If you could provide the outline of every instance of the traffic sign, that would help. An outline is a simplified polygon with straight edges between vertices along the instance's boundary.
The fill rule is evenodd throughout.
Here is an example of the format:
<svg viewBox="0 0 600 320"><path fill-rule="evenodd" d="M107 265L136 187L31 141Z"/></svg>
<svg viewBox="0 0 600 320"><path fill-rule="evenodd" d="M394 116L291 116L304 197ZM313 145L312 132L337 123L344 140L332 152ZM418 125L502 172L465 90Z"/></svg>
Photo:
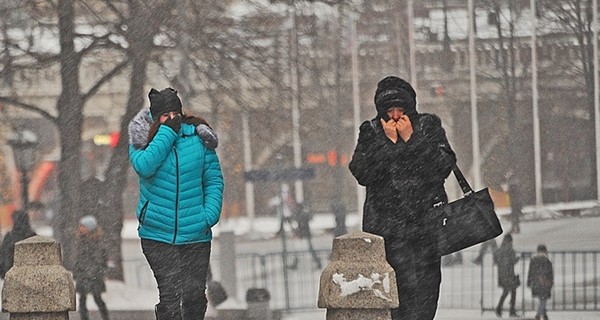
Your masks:
<svg viewBox="0 0 600 320"><path fill-rule="evenodd" d="M293 168L271 169L261 169L248 171L244 173L245 180L253 182L267 182L284 181L307 180L313 179L315 176L314 168L310 167L302 167L300 168Z"/></svg>

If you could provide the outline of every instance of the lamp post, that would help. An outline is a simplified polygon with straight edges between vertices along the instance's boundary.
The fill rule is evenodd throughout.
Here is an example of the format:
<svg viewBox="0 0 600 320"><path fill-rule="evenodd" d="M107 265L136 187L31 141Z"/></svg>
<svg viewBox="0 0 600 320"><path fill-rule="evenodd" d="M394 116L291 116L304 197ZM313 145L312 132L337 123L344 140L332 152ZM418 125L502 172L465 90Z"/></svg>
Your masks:
<svg viewBox="0 0 600 320"><path fill-rule="evenodd" d="M35 163L35 149L38 144L38 138L34 132L27 130L22 130L16 132L10 136L7 142L12 147L15 164L21 175L21 209L27 212L28 202L28 187L29 183L28 174Z"/></svg>

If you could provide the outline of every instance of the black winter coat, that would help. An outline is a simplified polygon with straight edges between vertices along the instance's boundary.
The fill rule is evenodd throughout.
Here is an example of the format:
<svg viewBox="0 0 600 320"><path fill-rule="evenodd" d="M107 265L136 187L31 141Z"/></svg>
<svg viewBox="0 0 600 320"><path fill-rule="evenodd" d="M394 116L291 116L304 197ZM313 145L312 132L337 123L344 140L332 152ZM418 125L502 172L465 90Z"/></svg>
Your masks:
<svg viewBox="0 0 600 320"><path fill-rule="evenodd" d="M99 294L106 290L104 277L107 267L107 256L103 246L101 234L98 230L96 232L88 235L80 235L77 247L77 254L76 267L74 273L74 277L76 281L76 289L79 294Z"/></svg>
<svg viewBox="0 0 600 320"><path fill-rule="evenodd" d="M411 117L413 133L410 139L406 142L399 138L396 145L386 137L378 117L361 125L358 141L349 168L359 184L366 187L366 200L364 206L363 231L383 236L388 241L393 239L406 240L415 239L419 236L407 231L419 231L428 232L426 227L431 224L426 212L432 205L441 201L448 201L444 186L444 181L450 173L456 161L455 155L449 145L439 117L435 115L422 113Z"/></svg>
<svg viewBox="0 0 600 320"><path fill-rule="evenodd" d="M512 246L503 244L494 254L494 260L497 265L498 269L498 285L503 288L510 290L517 288L520 284L520 280L516 275L514 271L514 266L519 260Z"/></svg>
<svg viewBox="0 0 600 320"><path fill-rule="evenodd" d="M531 259L528 274L527 285L531 288L533 296L537 296L541 298L551 298L551 290L554 284L553 269L552 264L546 255L538 254Z"/></svg>
<svg viewBox="0 0 600 320"><path fill-rule="evenodd" d="M13 266L14 260L14 254L15 244L20 241L24 240L28 238L36 235L29 225L24 226L15 226L14 229L6 234L0 246L0 278L4 279L6 272Z"/></svg>

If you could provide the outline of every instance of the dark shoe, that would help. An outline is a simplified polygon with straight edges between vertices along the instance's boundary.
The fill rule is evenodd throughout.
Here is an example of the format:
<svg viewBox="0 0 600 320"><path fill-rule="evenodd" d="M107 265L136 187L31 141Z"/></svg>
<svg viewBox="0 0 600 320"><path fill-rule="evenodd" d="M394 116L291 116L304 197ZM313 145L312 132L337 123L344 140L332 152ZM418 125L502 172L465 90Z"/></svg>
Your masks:
<svg viewBox="0 0 600 320"><path fill-rule="evenodd" d="M495 313L497 317L502 317L502 309L500 308L496 308Z"/></svg>
<svg viewBox="0 0 600 320"><path fill-rule="evenodd" d="M534 320L541 320L541 316L539 315L535 315L535 316Z"/></svg>
<svg viewBox="0 0 600 320"><path fill-rule="evenodd" d="M510 312L509 314L509 317L518 317L517 313L513 311L514 312Z"/></svg>

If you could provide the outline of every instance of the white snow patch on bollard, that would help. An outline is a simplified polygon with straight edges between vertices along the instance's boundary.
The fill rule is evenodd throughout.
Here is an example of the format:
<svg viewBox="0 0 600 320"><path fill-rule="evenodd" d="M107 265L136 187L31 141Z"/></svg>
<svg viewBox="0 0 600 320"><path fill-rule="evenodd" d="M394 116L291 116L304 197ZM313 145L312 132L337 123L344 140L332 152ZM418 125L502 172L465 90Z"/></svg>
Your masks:
<svg viewBox="0 0 600 320"><path fill-rule="evenodd" d="M374 289L372 285L379 284L383 284L385 293L389 293L390 288L389 279L389 273L386 273L382 280L380 280L381 276L379 273L373 273L370 278L367 278L361 274L358 275L358 279L353 280L348 282L343 274L336 273L331 277L334 283L340 286L341 292L341 296L347 296L358 292L364 290L368 290L373 291L374 295L379 298L391 301L391 299L383 295L383 293L378 289Z"/></svg>

